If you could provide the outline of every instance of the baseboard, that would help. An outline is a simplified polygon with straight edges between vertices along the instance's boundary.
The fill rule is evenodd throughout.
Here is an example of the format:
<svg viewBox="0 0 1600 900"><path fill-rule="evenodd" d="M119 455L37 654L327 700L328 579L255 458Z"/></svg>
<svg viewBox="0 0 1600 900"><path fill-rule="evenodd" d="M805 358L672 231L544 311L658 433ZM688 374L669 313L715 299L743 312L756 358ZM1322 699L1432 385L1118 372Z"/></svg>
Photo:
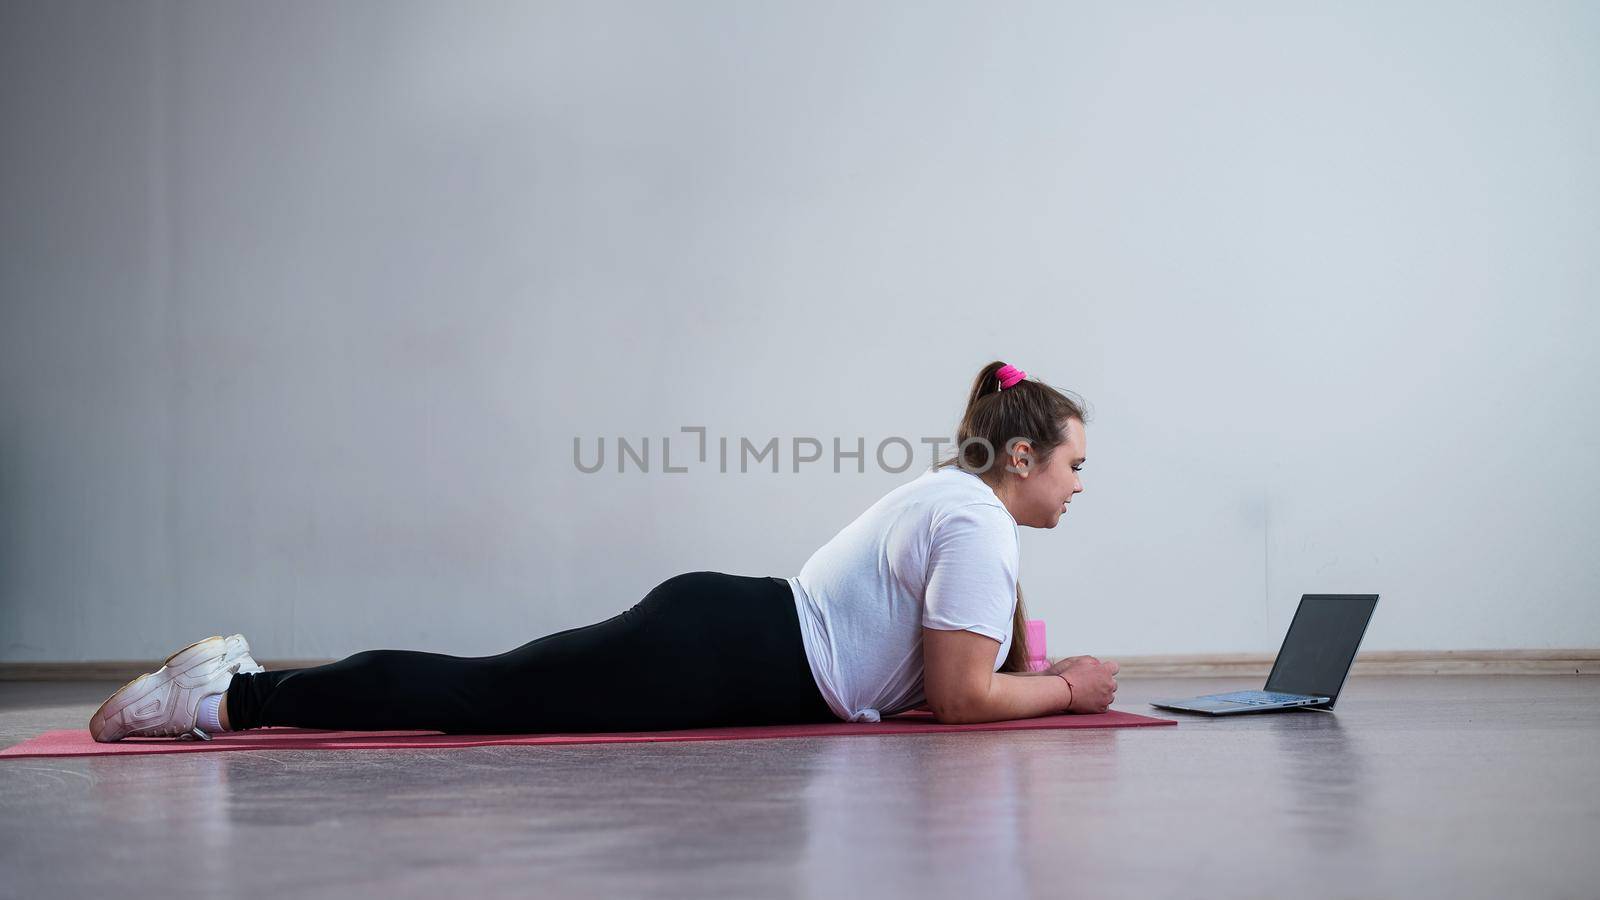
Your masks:
<svg viewBox="0 0 1600 900"><path fill-rule="evenodd" d="M1408 651L1366 651L1359 653L1351 671L1351 676L1426 675L1600 675L1600 649L1514 650ZM1119 664L1119 677L1266 677L1271 670L1276 654L1198 654L1113 657Z"/></svg>
<svg viewBox="0 0 1600 900"><path fill-rule="evenodd" d="M1600 675L1600 649L1563 649L1553 650L1372 651L1359 653L1350 675ZM1273 654L1195 654L1126 656L1106 655L1119 663L1119 677L1267 677L1273 662ZM152 669L152 661L93 661L85 662L0 662L0 681L126 681ZM333 660L262 660L268 670L319 665Z"/></svg>

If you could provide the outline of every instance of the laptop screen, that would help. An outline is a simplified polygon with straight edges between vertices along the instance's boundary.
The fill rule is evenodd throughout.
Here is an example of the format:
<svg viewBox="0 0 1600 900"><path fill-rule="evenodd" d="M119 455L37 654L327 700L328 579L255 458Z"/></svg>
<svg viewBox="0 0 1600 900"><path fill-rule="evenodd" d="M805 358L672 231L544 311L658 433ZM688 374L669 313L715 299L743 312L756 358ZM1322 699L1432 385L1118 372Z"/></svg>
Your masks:
<svg viewBox="0 0 1600 900"><path fill-rule="evenodd" d="M1336 697L1350 668L1378 599L1378 595L1323 595L1305 594L1302 598L1265 687L1268 691Z"/></svg>

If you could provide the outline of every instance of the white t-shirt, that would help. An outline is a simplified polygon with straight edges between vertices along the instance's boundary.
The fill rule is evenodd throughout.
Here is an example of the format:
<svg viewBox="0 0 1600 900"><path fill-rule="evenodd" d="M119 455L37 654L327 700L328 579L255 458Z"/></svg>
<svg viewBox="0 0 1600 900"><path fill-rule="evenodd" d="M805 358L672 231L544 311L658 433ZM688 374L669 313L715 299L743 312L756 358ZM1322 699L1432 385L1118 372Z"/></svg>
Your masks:
<svg viewBox="0 0 1600 900"><path fill-rule="evenodd" d="M978 475L951 466L929 471L888 493L808 558L799 575L790 579L810 668L824 699L841 720L873 722L923 703L922 627L973 631L999 641L995 666L997 671L1009 653L1020 563L1017 523L990 487Z"/></svg>

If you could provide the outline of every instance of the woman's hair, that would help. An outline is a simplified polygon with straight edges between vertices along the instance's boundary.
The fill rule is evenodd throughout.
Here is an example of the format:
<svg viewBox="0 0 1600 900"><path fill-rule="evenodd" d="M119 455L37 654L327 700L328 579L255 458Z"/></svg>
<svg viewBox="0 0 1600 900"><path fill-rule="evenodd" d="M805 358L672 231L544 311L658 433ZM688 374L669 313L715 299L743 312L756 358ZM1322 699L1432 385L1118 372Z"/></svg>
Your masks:
<svg viewBox="0 0 1600 900"><path fill-rule="evenodd" d="M956 435L957 455L936 463L934 469L957 465L978 475L993 487L1003 479L1011 441L1024 438L1031 444L1031 465L1044 466L1063 442L1067 422L1073 418L1087 424L1086 404L1081 397L1071 396L1042 382L1027 377L1002 391L998 372L1007 365L999 360L985 365L976 377ZM1020 582L1012 629L1012 644L1000 672L1028 671L1027 620Z"/></svg>

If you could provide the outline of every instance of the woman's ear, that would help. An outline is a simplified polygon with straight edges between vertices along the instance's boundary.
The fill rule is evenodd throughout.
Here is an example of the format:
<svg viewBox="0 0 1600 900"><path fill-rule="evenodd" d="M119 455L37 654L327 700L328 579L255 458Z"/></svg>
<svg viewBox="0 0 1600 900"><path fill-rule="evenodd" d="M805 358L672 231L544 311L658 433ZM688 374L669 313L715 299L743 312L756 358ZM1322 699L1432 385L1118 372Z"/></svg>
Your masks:
<svg viewBox="0 0 1600 900"><path fill-rule="evenodd" d="M1014 438L1007 442L1007 453L1006 464L1008 469L1021 477L1026 478L1032 467L1034 448L1030 441L1024 438Z"/></svg>

